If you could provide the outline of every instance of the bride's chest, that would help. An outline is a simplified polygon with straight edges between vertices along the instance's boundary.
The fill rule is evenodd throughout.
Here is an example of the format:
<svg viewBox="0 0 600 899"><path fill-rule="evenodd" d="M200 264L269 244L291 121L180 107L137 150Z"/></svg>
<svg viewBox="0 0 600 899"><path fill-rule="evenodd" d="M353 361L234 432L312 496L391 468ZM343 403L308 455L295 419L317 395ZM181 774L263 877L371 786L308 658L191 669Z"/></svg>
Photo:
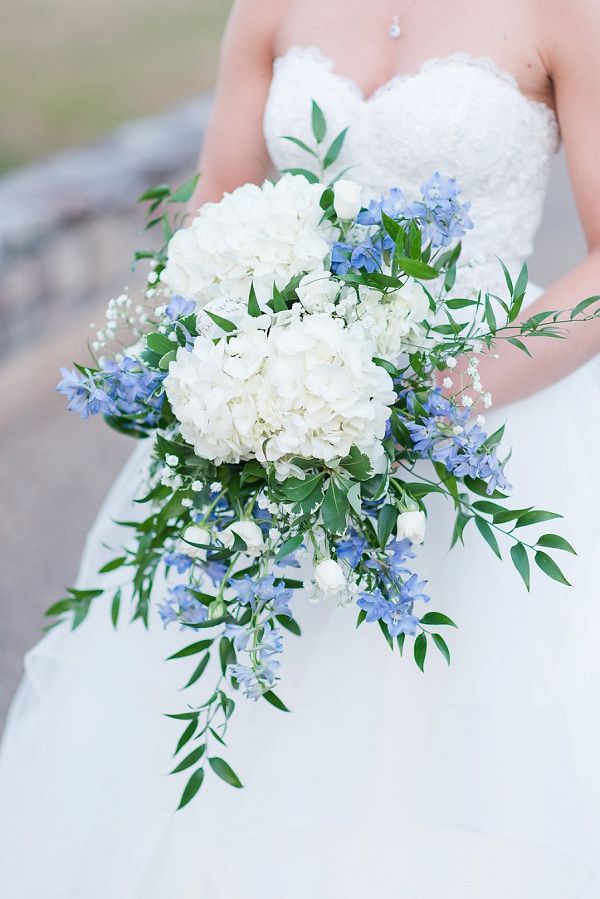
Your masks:
<svg viewBox="0 0 600 899"><path fill-rule="evenodd" d="M395 77L366 100L353 82L335 73L331 61L312 49L294 49L277 61L265 115L265 133L272 160L278 168L302 166L315 169L316 159L283 136L296 136L323 155L334 135L349 126L342 154L330 170L333 176L348 165L354 166L349 176L378 191L398 183L410 192L435 170L457 177L471 199L499 190L509 195L523 190L527 180L535 191L537 182L545 183L547 166L557 147L557 123L551 110L522 96L514 80L487 61L458 55L426 63L417 75ZM327 134L320 147L316 144L311 127L311 100L318 102L327 119Z"/></svg>

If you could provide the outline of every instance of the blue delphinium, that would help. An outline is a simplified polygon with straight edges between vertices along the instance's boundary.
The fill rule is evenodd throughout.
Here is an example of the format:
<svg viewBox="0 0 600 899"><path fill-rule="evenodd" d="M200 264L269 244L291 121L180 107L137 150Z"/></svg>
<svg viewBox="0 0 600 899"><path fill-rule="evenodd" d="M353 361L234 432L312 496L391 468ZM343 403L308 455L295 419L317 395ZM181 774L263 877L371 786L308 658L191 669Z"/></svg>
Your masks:
<svg viewBox="0 0 600 899"><path fill-rule="evenodd" d="M373 592L360 594L357 604L366 614L365 620L369 622L380 621L386 625L389 635L394 638L402 632L412 636L416 634L419 626L419 620L413 613L412 600L404 601L394 601L385 597L379 589L375 589Z"/></svg>
<svg viewBox="0 0 600 899"><path fill-rule="evenodd" d="M495 448L486 449L485 444L488 437L479 424L470 419L468 409L461 409L442 395L436 387L421 404L427 414L416 421L405 418L403 422L409 433L414 451L418 456L442 463L448 471L460 478L468 476L486 481L486 492L490 495L497 489L504 491L511 489L504 472L503 465L497 457ZM414 413L414 395L407 394L407 407Z"/></svg>
<svg viewBox="0 0 600 899"><path fill-rule="evenodd" d="M165 627L172 622L176 620L180 621L182 625L203 623L208 617L208 608L194 596L188 587L180 584L170 588L164 603L158 607L158 613Z"/></svg>
<svg viewBox="0 0 600 899"><path fill-rule="evenodd" d="M83 373L76 369L61 368L62 379L57 386L58 391L68 398L68 410L79 414L82 419L86 419L94 415L100 414L113 415L117 410L114 402L107 392L95 380L93 375Z"/></svg>
<svg viewBox="0 0 600 899"><path fill-rule="evenodd" d="M139 360L129 356L124 356L120 361L106 360L103 364L100 376L119 413L126 415L143 415L143 423L150 424L155 424L164 400L164 395L156 393L167 373L157 373L150 370Z"/></svg>
<svg viewBox="0 0 600 899"><path fill-rule="evenodd" d="M367 542L365 538L355 530L351 529L344 538L336 544L336 555L338 560L342 559L346 561L352 569L356 568L361 558L367 547Z"/></svg>
<svg viewBox="0 0 600 899"><path fill-rule="evenodd" d="M355 246L346 243L338 242L332 246L332 256L331 269L334 274L342 276L353 270L371 273L380 270L382 265L382 247L380 241L368 238Z"/></svg>
<svg viewBox="0 0 600 899"><path fill-rule="evenodd" d="M470 207L470 203L462 203L457 199L461 189L455 178L447 178L436 172L420 188L421 199L408 203L400 189L394 188L378 199L372 199L364 210L357 217L357 223L368 227L381 226L383 213L405 227L413 220L421 227L425 243L430 241L433 249L447 246L454 241L459 239L474 226L468 214ZM393 242L387 233L382 233L383 249L388 250L393 248ZM349 258L347 251L344 258Z"/></svg>
<svg viewBox="0 0 600 899"><path fill-rule="evenodd" d="M189 556L183 553L172 552L165 555L163 560L168 567L174 567L178 574L185 573L193 564L193 559Z"/></svg>
<svg viewBox="0 0 600 899"><path fill-rule="evenodd" d="M92 373L85 374L77 370L61 369L62 379L56 389L68 397L69 402L68 409L79 413L82 418L100 414L115 416L135 416L137 423L142 426L156 424L165 397L158 391L166 373L151 372L141 361L126 355L120 361L104 360L100 369Z"/></svg>
<svg viewBox="0 0 600 899"><path fill-rule="evenodd" d="M237 625L228 625L225 630L225 634L233 640L236 651L246 652L251 656L248 664L237 663L229 666L230 673L239 683L243 688L248 698L257 699L274 686L278 678L278 671L281 664L278 657L283 652L283 638L280 628L268 621L260 628L260 639L249 649L249 644L254 632L249 628Z"/></svg>
<svg viewBox="0 0 600 899"><path fill-rule="evenodd" d="M195 301L185 299L184 297L177 295L172 297L165 311L168 318L173 322L194 312L196 307Z"/></svg>

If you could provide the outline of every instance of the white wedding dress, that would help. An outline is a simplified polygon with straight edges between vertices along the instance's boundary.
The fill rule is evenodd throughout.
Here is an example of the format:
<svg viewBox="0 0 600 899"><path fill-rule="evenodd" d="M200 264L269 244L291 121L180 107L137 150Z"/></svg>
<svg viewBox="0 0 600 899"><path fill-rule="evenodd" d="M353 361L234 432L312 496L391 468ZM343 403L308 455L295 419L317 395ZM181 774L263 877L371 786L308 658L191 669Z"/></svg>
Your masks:
<svg viewBox="0 0 600 899"><path fill-rule="evenodd" d="M453 512L442 502L431 504L427 542L414 565L429 582L433 608L449 613L461 627L450 635L454 663L429 655L424 676L409 658L390 653L375 626L355 629L356 611L294 599L303 638L288 637L280 693L293 711L289 716L240 696L226 756L247 786L239 792L208 776L197 798L183 811L174 813L186 775L166 776L180 725L162 714L181 711L207 696L209 681L179 693L195 663L162 661L183 643L180 631L123 623L115 634L109 620L108 600L99 600L88 621L73 635L65 626L50 633L26 658L26 676L10 715L0 767L0 893L3 899L383 899L574 899L600 897L600 578L597 470L599 375L595 361L549 389L489 417L490 428L507 419L507 439L515 448L509 469L517 507L531 504L565 513L561 531L580 553L563 561L574 588L564 588L538 574L528 596L510 562L499 563L477 535L467 531L466 547L447 553ZM485 61L460 55L426 63L417 75L395 78L368 99L315 50L294 49L276 62L264 126L272 159L278 167L306 164L301 150L279 137L287 133L310 141L310 100L315 98L326 113L330 136L352 125L337 169L356 163L352 175L376 195L397 184L410 193L436 169L458 178L471 205L476 229L465 241L465 253L487 259L475 278L498 282L497 253L514 269L529 252L541 215L549 164L559 142L555 116L546 106L523 97L514 79ZM79 586L97 586L97 570L124 533L111 521L130 517L148 448L142 444L112 489L86 544Z"/></svg>

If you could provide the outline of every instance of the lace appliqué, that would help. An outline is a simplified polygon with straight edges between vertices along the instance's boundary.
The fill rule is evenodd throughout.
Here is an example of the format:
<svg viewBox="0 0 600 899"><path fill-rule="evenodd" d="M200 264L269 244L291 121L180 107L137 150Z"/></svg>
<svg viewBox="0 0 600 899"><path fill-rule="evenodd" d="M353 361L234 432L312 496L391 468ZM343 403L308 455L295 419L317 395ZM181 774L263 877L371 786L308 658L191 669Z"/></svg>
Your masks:
<svg viewBox="0 0 600 899"><path fill-rule="evenodd" d="M314 98L324 109L332 136L346 126L351 125L343 151L328 177L351 165L349 176L364 184L366 195L377 196L395 184L416 195L420 184L436 169L459 178L465 198L471 200L475 229L464 240L465 257L485 258L490 269L489 286L500 283L501 273L496 254L514 268L533 251L533 242L541 217L551 160L559 145L558 123L554 112L544 104L524 96L514 75L501 69L491 60L462 53L425 61L417 73L396 75L367 98L352 79L337 72L333 61L316 48L294 47L275 61L273 80L265 112L265 136L273 162L279 168L302 166L309 162L300 149L280 136L290 133L311 144L310 103ZM481 283L481 270L465 269L463 277L466 290L470 274Z"/></svg>

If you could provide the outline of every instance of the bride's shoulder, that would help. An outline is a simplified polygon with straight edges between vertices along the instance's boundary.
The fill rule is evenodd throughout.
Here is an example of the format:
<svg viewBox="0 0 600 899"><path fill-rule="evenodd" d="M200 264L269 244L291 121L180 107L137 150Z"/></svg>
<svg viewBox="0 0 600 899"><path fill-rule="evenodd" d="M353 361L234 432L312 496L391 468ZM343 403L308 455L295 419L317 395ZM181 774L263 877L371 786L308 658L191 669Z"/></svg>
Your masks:
<svg viewBox="0 0 600 899"><path fill-rule="evenodd" d="M229 29L242 29L251 34L261 33L266 35L275 33L284 19L289 9L293 4L293 0L234 0L228 23Z"/></svg>

